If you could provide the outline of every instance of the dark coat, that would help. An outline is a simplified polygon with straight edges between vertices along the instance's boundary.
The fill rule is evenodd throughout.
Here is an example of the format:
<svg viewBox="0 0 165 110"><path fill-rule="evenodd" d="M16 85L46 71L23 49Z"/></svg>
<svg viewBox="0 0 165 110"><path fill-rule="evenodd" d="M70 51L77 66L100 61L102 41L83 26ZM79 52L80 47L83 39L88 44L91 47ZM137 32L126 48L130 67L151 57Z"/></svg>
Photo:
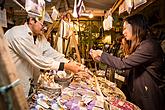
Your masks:
<svg viewBox="0 0 165 110"><path fill-rule="evenodd" d="M121 59L121 58L116 57L104 52L101 56L100 61L110 66L111 67L118 69L130 69L128 84L129 92L131 98L131 102L132 102L138 106L143 110L165 110L165 102L163 93L159 87L159 84L161 84L161 75L163 75L163 72L161 72L161 68L163 61L161 48L157 42L151 39L149 39L141 42L139 46L136 50L134 50L136 51L126 58Z"/></svg>

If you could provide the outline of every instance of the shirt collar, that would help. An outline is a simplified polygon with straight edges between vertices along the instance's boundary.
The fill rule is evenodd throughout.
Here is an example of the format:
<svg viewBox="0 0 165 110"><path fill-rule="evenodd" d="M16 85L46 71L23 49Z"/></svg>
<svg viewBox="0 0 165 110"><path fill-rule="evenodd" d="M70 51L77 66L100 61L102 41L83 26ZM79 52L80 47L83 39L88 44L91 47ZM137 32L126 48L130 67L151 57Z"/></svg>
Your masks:
<svg viewBox="0 0 165 110"><path fill-rule="evenodd" d="M33 36L33 33L29 27L27 23L27 21L24 25L26 26L28 34L31 36Z"/></svg>

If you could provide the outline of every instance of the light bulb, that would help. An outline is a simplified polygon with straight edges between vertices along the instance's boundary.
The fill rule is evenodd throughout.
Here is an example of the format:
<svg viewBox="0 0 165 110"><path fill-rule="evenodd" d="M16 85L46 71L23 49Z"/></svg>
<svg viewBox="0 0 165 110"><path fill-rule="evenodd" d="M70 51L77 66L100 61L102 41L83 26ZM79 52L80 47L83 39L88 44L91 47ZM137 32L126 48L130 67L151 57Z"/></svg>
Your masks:
<svg viewBox="0 0 165 110"><path fill-rule="evenodd" d="M89 18L93 18L93 14L91 12L89 15Z"/></svg>

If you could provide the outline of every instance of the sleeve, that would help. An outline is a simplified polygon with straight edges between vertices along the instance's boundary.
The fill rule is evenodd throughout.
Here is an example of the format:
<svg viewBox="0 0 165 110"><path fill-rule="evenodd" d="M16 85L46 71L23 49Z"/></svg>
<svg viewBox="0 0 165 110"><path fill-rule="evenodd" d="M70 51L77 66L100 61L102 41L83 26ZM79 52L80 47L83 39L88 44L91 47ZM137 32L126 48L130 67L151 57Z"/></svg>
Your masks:
<svg viewBox="0 0 165 110"><path fill-rule="evenodd" d="M10 41L10 44L16 53L20 55L21 57L25 59L32 65L38 68L46 70L54 69L57 70L59 69L60 63L59 61L55 61L54 59L50 57L46 57L42 55L42 52L30 41L32 40L22 38L18 38L18 36L16 40L16 38Z"/></svg>
<svg viewBox="0 0 165 110"><path fill-rule="evenodd" d="M57 61L67 62L70 61L66 59L64 54L60 54L62 53L56 51L56 50L52 48L50 44L45 37L44 39L43 37L44 42L43 46L44 45L43 55L47 57L50 57L56 60Z"/></svg>
<svg viewBox="0 0 165 110"><path fill-rule="evenodd" d="M121 58L113 56L109 54L104 52L101 56L100 61L110 66L111 67L119 69L129 69L137 66L149 61L155 57L154 54L155 56L154 51L154 46L149 43L142 43L136 50L136 51L126 58L121 59Z"/></svg>

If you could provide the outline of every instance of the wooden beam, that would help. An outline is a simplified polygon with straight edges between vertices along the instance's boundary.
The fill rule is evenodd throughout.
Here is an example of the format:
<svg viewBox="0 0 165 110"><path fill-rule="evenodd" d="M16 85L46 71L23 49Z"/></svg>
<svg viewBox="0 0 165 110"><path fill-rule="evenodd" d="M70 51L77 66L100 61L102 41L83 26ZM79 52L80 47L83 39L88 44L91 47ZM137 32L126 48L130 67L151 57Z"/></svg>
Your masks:
<svg viewBox="0 0 165 110"><path fill-rule="evenodd" d="M50 24L48 28L48 30L45 36L48 40L48 38L49 36L52 31L56 26L60 24L60 20L56 22L53 22L53 24Z"/></svg>
<svg viewBox="0 0 165 110"><path fill-rule="evenodd" d="M66 12L67 11L69 10L68 1L69 0L64 0Z"/></svg>
<svg viewBox="0 0 165 110"><path fill-rule="evenodd" d="M59 10L61 2L61 0L57 0L57 2L56 9Z"/></svg>
<svg viewBox="0 0 165 110"><path fill-rule="evenodd" d="M112 13L122 4L124 0L116 0L116 1L112 7L111 13Z"/></svg>
<svg viewBox="0 0 165 110"><path fill-rule="evenodd" d="M5 41L4 39L3 32L2 28L0 26L0 85L1 87L4 86L8 85L17 80L18 78L15 73L16 73L16 68L14 64L12 62L11 56L9 55L9 51ZM15 87L10 89L9 91L4 93L5 94L0 94L0 110L7 110L9 106L9 103L12 108L12 110L29 110L28 107L27 102L24 95L23 90L21 85L20 84ZM10 102L6 103L7 99Z"/></svg>

